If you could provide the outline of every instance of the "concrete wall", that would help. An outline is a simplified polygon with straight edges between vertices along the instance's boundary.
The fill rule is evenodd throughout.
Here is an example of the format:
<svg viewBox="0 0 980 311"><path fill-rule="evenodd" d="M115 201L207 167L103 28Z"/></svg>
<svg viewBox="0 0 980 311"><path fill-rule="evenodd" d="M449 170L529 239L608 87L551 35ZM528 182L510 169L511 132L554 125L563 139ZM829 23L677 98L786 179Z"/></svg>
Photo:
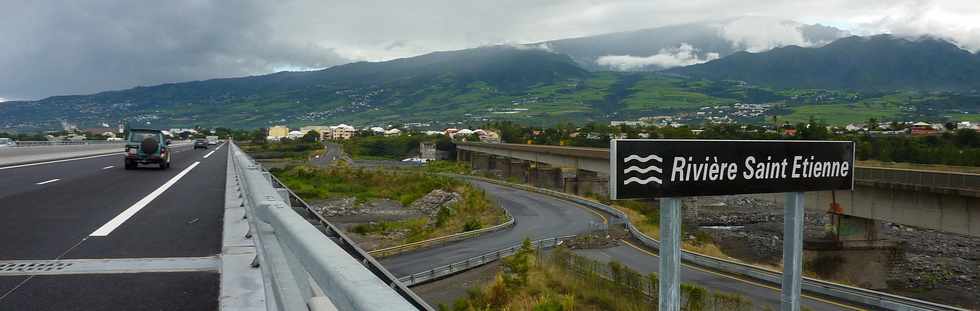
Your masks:
<svg viewBox="0 0 980 311"><path fill-rule="evenodd" d="M829 210L832 202L836 201L845 215L891 222L971 236L980 237L980 198L950 194L920 191L910 191L898 188L885 188L857 184L854 191L816 192L807 193L806 208L824 211Z"/></svg>

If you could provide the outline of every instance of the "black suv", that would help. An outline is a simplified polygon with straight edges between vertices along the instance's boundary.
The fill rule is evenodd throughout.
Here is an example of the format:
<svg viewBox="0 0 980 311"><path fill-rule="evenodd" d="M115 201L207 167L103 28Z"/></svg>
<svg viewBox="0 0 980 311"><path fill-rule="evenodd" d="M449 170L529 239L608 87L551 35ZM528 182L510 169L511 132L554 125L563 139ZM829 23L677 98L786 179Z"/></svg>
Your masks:
<svg viewBox="0 0 980 311"><path fill-rule="evenodd" d="M146 129L131 129L128 135L126 146L125 165L125 169L133 169L137 168L139 164L158 164L161 169L166 169L170 167L171 159L171 153L169 149L170 141L165 139L164 135L160 130Z"/></svg>
<svg viewBox="0 0 980 311"><path fill-rule="evenodd" d="M200 149L198 148L204 149L208 149L208 141L204 139L196 139L194 142L193 148L196 149Z"/></svg>

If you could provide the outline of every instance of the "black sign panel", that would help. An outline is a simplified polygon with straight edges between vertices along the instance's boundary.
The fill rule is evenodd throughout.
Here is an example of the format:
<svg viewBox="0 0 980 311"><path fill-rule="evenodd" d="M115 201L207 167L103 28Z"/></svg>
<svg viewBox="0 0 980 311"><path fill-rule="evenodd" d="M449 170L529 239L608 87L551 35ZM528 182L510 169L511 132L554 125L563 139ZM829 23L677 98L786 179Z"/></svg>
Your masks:
<svg viewBox="0 0 980 311"><path fill-rule="evenodd" d="M800 141L712 140L626 139L611 141L610 193L613 199L671 197L785 192L853 189L854 143L847 141Z"/></svg>

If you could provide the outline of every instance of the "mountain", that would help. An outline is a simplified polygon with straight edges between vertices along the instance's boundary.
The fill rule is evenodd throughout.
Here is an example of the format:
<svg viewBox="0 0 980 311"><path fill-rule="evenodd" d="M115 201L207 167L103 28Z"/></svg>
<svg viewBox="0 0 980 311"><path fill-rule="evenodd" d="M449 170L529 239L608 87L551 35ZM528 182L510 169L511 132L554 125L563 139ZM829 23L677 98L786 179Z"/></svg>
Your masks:
<svg viewBox="0 0 980 311"><path fill-rule="evenodd" d="M569 79L583 79L592 74L578 66L567 56L533 48L505 46L491 46L457 51L441 52L383 62L359 62L309 72L282 72L268 75L166 84L86 95L52 97L37 101L21 102L6 102L0 106L0 128L60 128L60 119L79 124L95 124L120 122L124 120L148 124L186 125L218 123L233 126L267 126L272 123L298 120L311 122L326 119L343 119L359 113L385 111L397 112L404 108L408 112L443 111L459 103L441 101L475 88L490 93L518 93L531 86L552 84Z"/></svg>
<svg viewBox="0 0 980 311"><path fill-rule="evenodd" d="M575 38L548 41L530 44L529 46L544 46L558 53L569 55L584 68L591 70L660 70L688 63L703 62L746 50L763 51L778 46L794 44L798 45L819 46L848 35L845 31L830 26L801 24L797 22L765 17L743 17L724 20L683 24Z"/></svg>
<svg viewBox="0 0 980 311"><path fill-rule="evenodd" d="M869 37L847 37L818 48L806 48L795 46L783 47L760 53L739 52L724 58L704 63L668 70L668 72L692 77L716 80L738 80L750 83L785 88L816 88L862 90L878 90L913 89L920 90L975 90L980 88L980 55L970 53L945 40L928 37L912 39L886 35L877 35Z"/></svg>
<svg viewBox="0 0 980 311"><path fill-rule="evenodd" d="M943 40L927 38L912 40L886 36L844 38L820 47L787 46L760 53L740 52L706 63L660 71L587 71L569 56L547 47L529 46L495 46L435 53L383 62L358 62L316 71L278 73L248 77L174 83L87 95L59 96L39 100L0 103L0 132L60 129L66 124L83 128L124 123L154 127L218 126L248 128L286 124L294 126L346 123L361 126L371 125L430 124L434 127L476 125L497 119L540 125L568 122L627 120L656 116L673 116L673 121L696 125L706 121L766 123L773 114L785 120L803 120L815 115L836 122L856 122L873 117L892 120L911 119L976 118L978 92L947 92L939 94L926 91L976 89L980 79L980 57ZM875 92L844 92L845 89Z"/></svg>

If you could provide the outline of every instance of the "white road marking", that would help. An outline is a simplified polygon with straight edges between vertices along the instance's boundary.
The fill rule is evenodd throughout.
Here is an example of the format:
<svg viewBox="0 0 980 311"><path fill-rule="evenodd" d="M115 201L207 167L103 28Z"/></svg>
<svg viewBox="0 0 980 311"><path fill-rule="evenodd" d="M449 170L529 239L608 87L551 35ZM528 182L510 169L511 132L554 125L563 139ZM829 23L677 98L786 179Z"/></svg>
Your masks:
<svg viewBox="0 0 980 311"><path fill-rule="evenodd" d="M9 166L0 167L0 170L3 170L16 168L33 166L64 162L71 161L81 160L94 158L119 155L121 153L111 153L109 154L83 157L66 159L50 161L26 164Z"/></svg>
<svg viewBox="0 0 980 311"><path fill-rule="evenodd" d="M134 215L175 184L184 176L201 163L199 162L195 162L172 178L160 187L152 192L148 195L131 206L89 235L92 236L98 236L102 237L106 236Z"/></svg>
<svg viewBox="0 0 980 311"><path fill-rule="evenodd" d="M107 166L103 168L101 169L103 170L110 169L116 167L114 166Z"/></svg>
<svg viewBox="0 0 980 311"><path fill-rule="evenodd" d="M223 142L222 144L217 147L216 147L215 151L219 150L224 144Z"/></svg>
<svg viewBox="0 0 980 311"><path fill-rule="evenodd" d="M213 153L217 151L218 150L213 150L215 151L212 151L206 154L203 158L205 158L205 159L212 155Z"/></svg>
<svg viewBox="0 0 980 311"><path fill-rule="evenodd" d="M52 179L50 180L49 180L41 182L37 182L36 185L42 185L58 181L61 179Z"/></svg>

